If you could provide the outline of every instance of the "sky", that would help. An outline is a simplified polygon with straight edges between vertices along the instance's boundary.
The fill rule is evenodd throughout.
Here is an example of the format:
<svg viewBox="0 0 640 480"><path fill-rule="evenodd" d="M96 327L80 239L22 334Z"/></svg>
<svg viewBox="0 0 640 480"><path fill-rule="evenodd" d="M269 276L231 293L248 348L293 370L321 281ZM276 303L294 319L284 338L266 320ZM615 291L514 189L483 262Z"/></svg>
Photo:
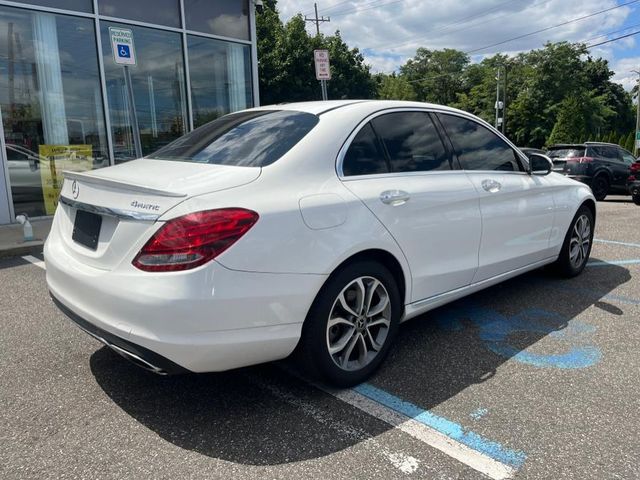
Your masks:
<svg viewBox="0 0 640 480"><path fill-rule="evenodd" d="M464 51L479 50L470 54L473 61L480 61L485 56L500 53L512 54L542 47L548 41L580 41L589 45L599 43L640 30L640 0L347 0L318 0L319 15L331 18L330 22L320 23L321 33L332 34L338 29L349 47L358 47L374 72L393 72L414 55L418 46L433 49L453 48ZM640 34L590 48L591 56L606 58L615 74L614 79L630 91L638 76L630 70L640 70ZM284 22L298 13L314 17L313 1L278 0L278 9ZM315 32L315 24L308 23L308 31ZM543 29L547 30L531 35L527 34ZM523 38L506 41L519 36Z"/></svg>

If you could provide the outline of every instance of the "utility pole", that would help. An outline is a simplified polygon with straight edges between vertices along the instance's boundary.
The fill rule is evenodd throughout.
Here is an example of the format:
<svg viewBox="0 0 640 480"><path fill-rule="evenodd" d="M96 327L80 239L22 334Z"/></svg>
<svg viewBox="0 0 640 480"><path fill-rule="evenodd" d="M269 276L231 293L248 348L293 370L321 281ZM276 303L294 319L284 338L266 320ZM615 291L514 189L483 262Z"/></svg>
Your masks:
<svg viewBox="0 0 640 480"><path fill-rule="evenodd" d="M320 35L320 29L319 24L325 22L330 22L330 17L318 17L318 10L317 3L314 3L315 18L308 18L305 14L304 21L307 22L311 22L315 23L316 27L316 34L319 39ZM327 89L326 80L320 80L323 101L328 99L328 93Z"/></svg>
<svg viewBox="0 0 640 480"><path fill-rule="evenodd" d="M317 3L314 3L315 17L316 18L310 18L305 15L304 20L306 22L312 22L316 24L317 37L318 36L320 36L320 26L319 28L320 23L325 22L330 22L330 17L318 17L318 10Z"/></svg>
<svg viewBox="0 0 640 480"><path fill-rule="evenodd" d="M504 66L504 86L503 90L502 121L502 131L503 135L506 135L506 124L507 102L507 97L508 75L508 66L506 63Z"/></svg>
<svg viewBox="0 0 640 480"><path fill-rule="evenodd" d="M495 125L494 125L496 129L499 129L499 122L500 100L500 75L501 71L499 67L498 69L497 76L496 78L497 82L496 88L496 92L495 115Z"/></svg>
<svg viewBox="0 0 640 480"><path fill-rule="evenodd" d="M638 148L640 139L638 137L638 132L640 132L640 71L634 70L631 72L638 74L638 89L636 97L637 105L636 128L634 134L634 153L637 158L640 149Z"/></svg>

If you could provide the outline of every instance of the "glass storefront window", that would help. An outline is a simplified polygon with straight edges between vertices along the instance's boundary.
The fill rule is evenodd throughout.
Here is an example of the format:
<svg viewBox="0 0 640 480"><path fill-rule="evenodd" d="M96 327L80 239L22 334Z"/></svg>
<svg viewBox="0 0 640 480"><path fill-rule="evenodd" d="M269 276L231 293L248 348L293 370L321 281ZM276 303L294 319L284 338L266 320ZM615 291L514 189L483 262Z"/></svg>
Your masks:
<svg viewBox="0 0 640 480"><path fill-rule="evenodd" d="M18 0L24 3L48 7L52 7L88 13L93 13L93 4L92 0L54 0L56 1L48 0Z"/></svg>
<svg viewBox="0 0 640 480"><path fill-rule="evenodd" d="M132 83L143 155L151 153L187 132L187 117L186 88L181 34L142 27L102 22L101 31L104 65L115 158L115 163L136 158L135 152L128 91L125 80L124 66L115 64L109 34L109 26L132 29L137 65L129 67Z"/></svg>
<svg viewBox="0 0 640 480"><path fill-rule="evenodd" d="M188 36L188 52L190 73L192 106L194 119L194 126L199 126L218 117L227 113L244 109L252 106L252 83L250 53L250 47L246 45L193 36Z"/></svg>
<svg viewBox="0 0 640 480"><path fill-rule="evenodd" d="M16 214L25 213L31 216L51 215L54 211L62 181L62 170L86 170L108 165L107 145L93 20L6 7L0 7L0 107L3 122L11 192Z"/></svg>
<svg viewBox="0 0 640 480"><path fill-rule="evenodd" d="M124 19L134 20L149 23L174 27L181 27L179 0L99 0L99 14ZM213 0L214 4L218 0Z"/></svg>
<svg viewBox="0 0 640 480"><path fill-rule="evenodd" d="M249 40L250 36L249 31L249 4L248 0L184 0L186 29L196 31L234 38Z"/></svg>

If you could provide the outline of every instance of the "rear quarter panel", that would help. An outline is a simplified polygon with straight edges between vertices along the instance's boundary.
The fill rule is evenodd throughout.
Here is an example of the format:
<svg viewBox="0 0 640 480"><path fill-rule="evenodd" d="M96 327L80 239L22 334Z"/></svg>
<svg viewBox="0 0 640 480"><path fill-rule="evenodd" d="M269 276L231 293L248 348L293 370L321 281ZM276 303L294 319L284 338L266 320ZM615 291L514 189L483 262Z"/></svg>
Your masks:
<svg viewBox="0 0 640 480"><path fill-rule="evenodd" d="M554 224L550 241L550 247L554 247L558 254L559 253L567 231L577 211L582 204L588 200L592 200L595 204L596 202L591 191L590 187L580 182L575 181L556 173L551 173L547 177L552 190L555 207Z"/></svg>

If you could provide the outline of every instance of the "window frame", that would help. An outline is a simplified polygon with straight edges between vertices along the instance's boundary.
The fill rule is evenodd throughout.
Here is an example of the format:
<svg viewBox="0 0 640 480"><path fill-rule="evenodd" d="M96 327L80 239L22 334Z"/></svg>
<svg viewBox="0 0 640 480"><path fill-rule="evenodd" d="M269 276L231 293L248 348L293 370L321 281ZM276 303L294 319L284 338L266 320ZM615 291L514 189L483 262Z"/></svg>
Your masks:
<svg viewBox="0 0 640 480"><path fill-rule="evenodd" d="M347 181L377 178L408 176L435 175L449 174L456 172L463 172L458 161L454 151L449 144L447 137L435 115L440 110L431 108L409 107L389 107L372 113L363 118L350 133L340 149L336 159L335 170L338 177L342 182ZM343 169L343 163L347 152L356 136L362 128L376 118L383 115L391 113L407 113L410 112L418 112L427 114L430 118L439 136L443 146L448 155L451 168L450 170L434 170L407 172L394 172L391 167L390 159L386 147L383 142L372 123L371 126L381 145L390 171L386 173L358 175L349 176L344 174Z"/></svg>
<svg viewBox="0 0 640 480"><path fill-rule="evenodd" d="M442 133L434 121L434 116L427 111L424 112L406 111L400 112L388 112L371 119L370 122L373 129L376 134L384 152L389 170L389 173L400 173L404 174L413 173L426 173L432 171L450 171L454 170L454 163L452 159L452 152L445 143ZM426 170L404 171L399 171L394 168L394 161L390 153L387 145L382 135L378 133L375 124L375 120L387 115L400 114L408 114L411 113L420 113L426 116L428 120L434 128L437 136L445 153L450 168L447 170Z"/></svg>
<svg viewBox="0 0 640 480"><path fill-rule="evenodd" d="M387 175L393 172L390 163L388 153L384 144L371 120L362 124L351 140L348 147L346 148L341 166L344 178L359 177L369 177L373 175ZM378 148L382 154L384 163L388 172L354 175L344 174L344 163L350 150L353 145L355 140L358 136L368 125L375 138Z"/></svg>
<svg viewBox="0 0 640 480"><path fill-rule="evenodd" d="M455 158L461 170L467 172L481 172L485 173L489 172L496 173L514 175L530 175L530 164L528 159L524 153L523 153L499 131L483 120L472 117L468 115L461 114L460 112L442 110L436 112L436 117L449 143ZM456 150L450 137L440 119L440 114L456 116L472 122L484 128L495 135L502 140L511 148L514 153L516 161L520 160L520 164L523 169L522 171L484 170L473 170L465 169L459 159Z"/></svg>

